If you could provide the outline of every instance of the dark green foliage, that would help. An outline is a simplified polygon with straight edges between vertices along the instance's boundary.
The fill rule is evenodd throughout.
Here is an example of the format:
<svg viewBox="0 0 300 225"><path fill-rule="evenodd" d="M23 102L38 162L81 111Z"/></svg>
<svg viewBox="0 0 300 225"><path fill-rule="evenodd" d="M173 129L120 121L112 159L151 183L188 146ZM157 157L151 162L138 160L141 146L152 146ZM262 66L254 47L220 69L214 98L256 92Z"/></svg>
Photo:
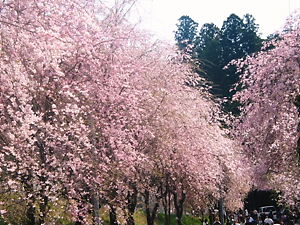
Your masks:
<svg viewBox="0 0 300 225"><path fill-rule="evenodd" d="M197 33L198 23L197 23L188 16L183 16L179 18L179 22L177 25L177 30L175 33L175 39L180 50L186 50L187 46L195 43Z"/></svg>
<svg viewBox="0 0 300 225"><path fill-rule="evenodd" d="M221 51L221 45L220 41L221 33L220 29L215 25L212 23L207 23L202 26L202 27L199 32L199 34L196 39L195 42L195 51L196 57L200 58L201 59L205 59L215 64L220 64L222 58L219 54Z"/></svg>
<svg viewBox="0 0 300 225"><path fill-rule="evenodd" d="M223 25L221 29L222 35L221 33L221 37L222 53L221 51L222 57L222 64L224 65L233 59L237 58L241 58L243 55L243 49L242 45L243 35L242 30L243 26L243 22L241 18L234 14L231 14L227 19L227 20L223 22Z"/></svg>
<svg viewBox="0 0 300 225"><path fill-rule="evenodd" d="M257 34L258 29L258 25L255 24L255 20L252 15L246 14L241 20L236 14L231 14L223 24L221 31L221 38L220 40L222 48L221 55L222 53L222 61L221 66L224 67L232 60L242 58L260 50L262 45L262 41ZM235 66L229 66L228 69L223 69L223 73L221 75L222 79L220 79L218 84L221 86L222 92L222 96L227 98L230 102L232 97L235 93L234 91L230 91L234 84L236 84L239 80L239 74L237 74ZM227 103L225 109L226 110L236 114L238 112L237 108L233 105Z"/></svg>
<svg viewBox="0 0 300 225"><path fill-rule="evenodd" d="M223 23L221 30L221 37L222 53L223 65L225 65L229 62L234 59L238 59L255 52L259 51L261 47L261 40L257 34L258 26L255 21L252 15L246 14L243 19L232 13Z"/></svg>
<svg viewBox="0 0 300 225"><path fill-rule="evenodd" d="M5 223L3 219L0 217L0 225L7 225L7 223Z"/></svg>
<svg viewBox="0 0 300 225"><path fill-rule="evenodd" d="M300 113L300 95L296 96L294 103L297 108L298 108L298 109Z"/></svg>
<svg viewBox="0 0 300 225"><path fill-rule="evenodd" d="M220 89L218 83L219 78L220 80L220 75L222 72L221 59L222 61L221 55L222 47L220 41L220 37L221 33L218 27L211 23L212 24L204 24L201 29L195 43L195 51L194 56L200 63L201 70L197 71L200 75L210 81L212 86L210 91L216 95L221 94Z"/></svg>
<svg viewBox="0 0 300 225"><path fill-rule="evenodd" d="M222 28L220 29L212 23L207 23L202 26L197 36L195 34L198 24L187 16L184 16L179 19L178 31L176 31L175 39L180 50L184 50L188 44L192 44L194 46L191 50L190 54L200 67L195 69L200 76L206 78L210 85L210 91L216 98L227 99L223 106L224 111L239 114L238 106L240 104L231 101L232 97L235 92L231 91L233 87L239 80L239 76L236 72L235 66L230 66L224 70L224 68L231 60L242 58L248 55L256 52L260 50L262 45L262 39L257 35L258 27L253 16L247 13L242 19L233 13L223 22Z"/></svg>
<svg viewBox="0 0 300 225"><path fill-rule="evenodd" d="M222 58L221 66L223 68L232 60L242 58L246 56L255 52L259 51L261 47L262 41L257 34L258 26L255 21L252 15L246 14L243 19L232 13L223 23L221 30L221 36L220 40L222 48L220 53ZM217 83L221 86L222 92L222 97L227 97L230 101L234 92L230 92L230 90L235 83L239 80L239 76L236 72L235 66L229 66L227 70L223 69L222 77Z"/></svg>

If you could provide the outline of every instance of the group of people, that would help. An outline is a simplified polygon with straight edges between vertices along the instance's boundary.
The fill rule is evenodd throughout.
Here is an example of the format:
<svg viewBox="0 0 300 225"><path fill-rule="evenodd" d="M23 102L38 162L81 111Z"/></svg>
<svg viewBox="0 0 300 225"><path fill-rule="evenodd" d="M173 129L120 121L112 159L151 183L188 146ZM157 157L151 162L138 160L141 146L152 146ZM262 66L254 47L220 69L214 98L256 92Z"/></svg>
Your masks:
<svg viewBox="0 0 300 225"><path fill-rule="evenodd" d="M232 225L238 225L236 224L245 225L273 225L277 224L288 225L294 225L295 223L291 215L283 214L279 212L273 213L272 211L268 213L261 213L259 214L256 209L250 213L249 214L247 210L243 211L241 210L236 214L230 215L230 219L229 224Z"/></svg>
<svg viewBox="0 0 300 225"><path fill-rule="evenodd" d="M290 211L281 212L283 211L281 211L265 213L259 213L255 210L249 213L247 210L239 210L238 212L227 215L225 214L224 224L227 225L300 225L296 218L300 218L300 216L293 215ZM222 225L217 214L215 217L207 219L203 219L202 221L202 225Z"/></svg>

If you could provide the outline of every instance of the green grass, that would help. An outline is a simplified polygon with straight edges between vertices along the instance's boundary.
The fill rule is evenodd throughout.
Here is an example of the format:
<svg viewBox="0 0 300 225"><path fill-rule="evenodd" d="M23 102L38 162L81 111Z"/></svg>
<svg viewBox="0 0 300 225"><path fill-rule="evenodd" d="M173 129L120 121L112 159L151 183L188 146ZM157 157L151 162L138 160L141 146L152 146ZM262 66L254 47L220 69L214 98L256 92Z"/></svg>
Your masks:
<svg viewBox="0 0 300 225"><path fill-rule="evenodd" d="M146 215L141 209L134 214L135 225L147 225L147 222ZM202 224L199 219L199 218L189 215L184 215L182 219L183 225L198 225ZM109 217L108 210L103 209L101 213L102 220L104 225L109 225ZM155 221L155 225L164 225L165 219L165 215L161 213L159 213L156 218ZM75 223L70 222L70 220L66 218L64 219L60 219L58 223L58 224L67 225L72 225ZM172 214L171 217L171 221L170 225L176 225L176 216ZM2 218L0 216L0 225L8 225L8 224L4 222ZM120 223L125 222L124 220Z"/></svg>
<svg viewBox="0 0 300 225"><path fill-rule="evenodd" d="M189 215L184 215L183 218L183 224L186 225L198 225L203 223L199 221L201 220L197 217L196 217Z"/></svg>
<svg viewBox="0 0 300 225"><path fill-rule="evenodd" d="M197 225L202 224L199 219L199 218L189 215L183 215L182 221L183 225ZM165 215L160 213L161 214L158 214L156 219L155 222L156 225L164 225L165 217ZM170 219L170 225L175 225L177 224L176 220L176 216L173 214L171 214Z"/></svg>
<svg viewBox="0 0 300 225"><path fill-rule="evenodd" d="M8 224L4 222L1 216L0 219L0 225L6 225Z"/></svg>
<svg viewBox="0 0 300 225"><path fill-rule="evenodd" d="M145 212L141 210L137 210L134 215L135 225L147 225L147 220ZM182 219L183 225L198 225L202 224L199 219L200 218L189 215L184 215ZM155 221L155 225L164 225L165 219L165 215L161 213L159 213L156 218ZM108 211L101 213L102 219L105 225L109 225L109 220ZM170 225L177 225L176 218L176 216L172 214L171 217L171 221Z"/></svg>
<svg viewBox="0 0 300 225"><path fill-rule="evenodd" d="M143 211L139 210L140 211L136 211L134 215L135 224L138 225L147 225L147 219L145 213Z"/></svg>

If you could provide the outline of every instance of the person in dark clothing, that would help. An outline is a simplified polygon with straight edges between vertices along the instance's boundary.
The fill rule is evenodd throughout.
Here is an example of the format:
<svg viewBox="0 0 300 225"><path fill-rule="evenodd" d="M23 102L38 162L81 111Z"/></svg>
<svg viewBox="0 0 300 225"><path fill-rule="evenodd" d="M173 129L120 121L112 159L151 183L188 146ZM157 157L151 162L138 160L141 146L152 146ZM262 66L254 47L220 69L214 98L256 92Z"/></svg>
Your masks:
<svg viewBox="0 0 300 225"><path fill-rule="evenodd" d="M254 221L253 222L252 224L255 225L257 225L259 221L258 214L257 210L254 210L252 213L251 217L252 217Z"/></svg>
<svg viewBox="0 0 300 225"><path fill-rule="evenodd" d="M270 217L273 221L274 219L273 212L271 210L269 213L269 219Z"/></svg>
<svg viewBox="0 0 300 225"><path fill-rule="evenodd" d="M263 223L264 225L264 220L266 219L266 215L263 213L261 213L260 216L261 220Z"/></svg>

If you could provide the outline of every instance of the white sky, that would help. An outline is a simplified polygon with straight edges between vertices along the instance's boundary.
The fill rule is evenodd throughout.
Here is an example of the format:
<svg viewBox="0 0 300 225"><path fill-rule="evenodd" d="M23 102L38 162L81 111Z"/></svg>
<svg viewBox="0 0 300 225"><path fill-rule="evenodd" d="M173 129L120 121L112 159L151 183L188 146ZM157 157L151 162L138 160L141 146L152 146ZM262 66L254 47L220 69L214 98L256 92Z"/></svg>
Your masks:
<svg viewBox="0 0 300 225"><path fill-rule="evenodd" d="M134 14L138 14L136 18L140 18L142 27L148 30L159 38L173 41L177 23L179 18L183 15L188 15L194 20L199 23L199 28L205 23L215 23L220 29L223 22L231 13L234 13L241 17L247 13L252 14L256 20L256 23L259 24L259 32L264 37L278 30L280 30L287 16L296 9L300 7L300 0L143 0L137 4Z"/></svg>

